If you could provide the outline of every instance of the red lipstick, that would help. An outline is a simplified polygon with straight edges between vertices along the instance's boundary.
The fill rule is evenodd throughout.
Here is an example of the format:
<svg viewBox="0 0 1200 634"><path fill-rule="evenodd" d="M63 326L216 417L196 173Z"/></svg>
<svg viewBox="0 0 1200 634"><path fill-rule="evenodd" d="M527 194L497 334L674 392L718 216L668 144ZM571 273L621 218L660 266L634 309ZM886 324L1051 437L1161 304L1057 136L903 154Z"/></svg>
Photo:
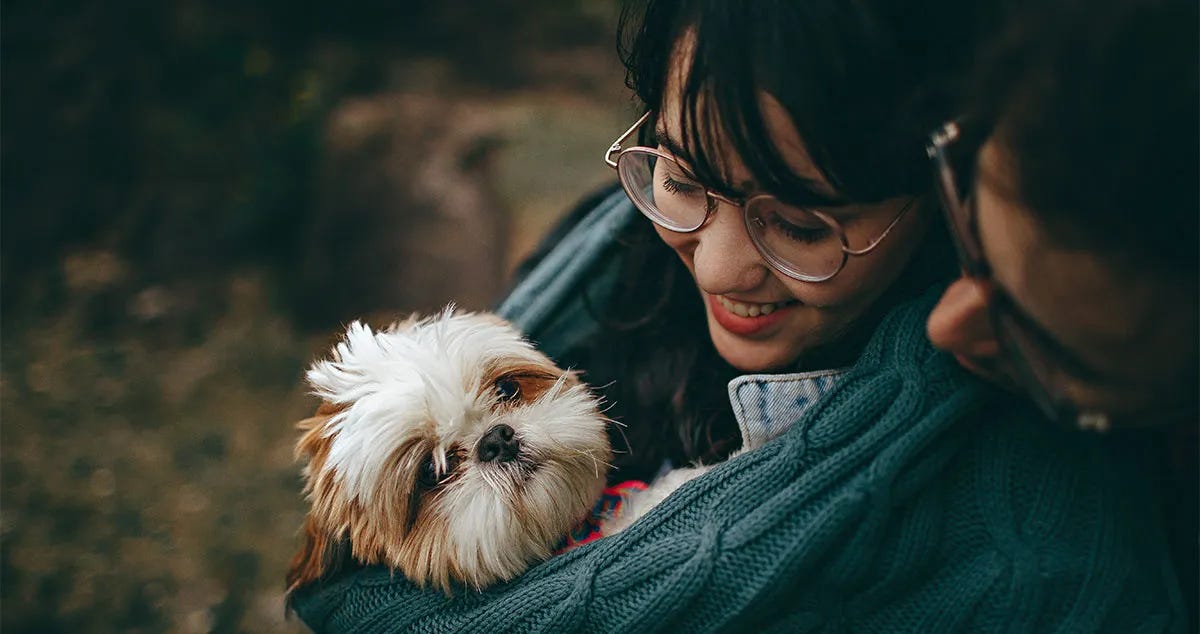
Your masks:
<svg viewBox="0 0 1200 634"><path fill-rule="evenodd" d="M768 315L761 315L754 317L743 317L728 311L714 295L705 294L709 309L717 323L726 330L735 335L750 336L760 332L779 322L787 312L799 304L793 303L777 308Z"/></svg>

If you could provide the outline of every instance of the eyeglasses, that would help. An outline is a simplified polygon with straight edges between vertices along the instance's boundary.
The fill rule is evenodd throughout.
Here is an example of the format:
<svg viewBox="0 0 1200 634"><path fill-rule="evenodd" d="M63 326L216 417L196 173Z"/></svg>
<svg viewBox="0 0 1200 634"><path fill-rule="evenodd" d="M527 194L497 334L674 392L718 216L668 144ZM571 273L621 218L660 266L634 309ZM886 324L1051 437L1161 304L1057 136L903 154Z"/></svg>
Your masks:
<svg viewBox="0 0 1200 634"><path fill-rule="evenodd" d="M1049 337L1030 317L1020 310L1010 296L994 282L989 284L989 315L998 340L1015 367L1020 385L1048 417L1056 420L1072 422L1081 429L1107 431L1112 424L1106 412L1079 408L1066 395L1065 384L1071 363L1055 351L1060 345ZM965 274L971 278L992 281L992 272L983 252L979 236L977 208L970 194L973 188L976 154L982 144L981 135L972 132L960 121L951 121L932 133L927 144L927 153L934 164L935 182Z"/></svg>
<svg viewBox="0 0 1200 634"><path fill-rule="evenodd" d="M605 155L605 163L617 170L622 186L635 205L649 220L668 230L679 233L689 233L701 229L716 210L718 201L743 209L744 223L752 242L763 258L774 268L788 277L805 282L824 282L836 276L845 266L849 256L866 256L878 246L914 204L917 198L910 199L877 238L861 249L852 249L841 224L823 211L789 205L768 194L756 194L744 200L736 200L717 193L699 183L688 168L668 153L654 148L637 146L621 149L622 144L650 119L652 112L648 112L611 144Z"/></svg>

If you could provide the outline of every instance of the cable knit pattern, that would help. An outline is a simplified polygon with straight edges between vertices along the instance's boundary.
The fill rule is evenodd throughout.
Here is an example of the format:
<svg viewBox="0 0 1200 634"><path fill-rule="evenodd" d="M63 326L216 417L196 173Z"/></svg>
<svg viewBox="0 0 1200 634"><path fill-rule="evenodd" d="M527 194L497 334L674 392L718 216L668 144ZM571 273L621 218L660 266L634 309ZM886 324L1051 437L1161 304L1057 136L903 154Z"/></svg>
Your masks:
<svg viewBox="0 0 1200 634"><path fill-rule="evenodd" d="M792 632L1186 632L1182 606L1147 483L1116 442L1057 429L966 376L949 358L934 351L923 337L931 297L896 310L880 327L858 362L833 389L778 438L691 481L625 532L574 549L535 567L517 579L480 593L464 589L452 598L418 588L381 567L362 569L297 592L294 605L301 618L317 632L787 631Z"/></svg>

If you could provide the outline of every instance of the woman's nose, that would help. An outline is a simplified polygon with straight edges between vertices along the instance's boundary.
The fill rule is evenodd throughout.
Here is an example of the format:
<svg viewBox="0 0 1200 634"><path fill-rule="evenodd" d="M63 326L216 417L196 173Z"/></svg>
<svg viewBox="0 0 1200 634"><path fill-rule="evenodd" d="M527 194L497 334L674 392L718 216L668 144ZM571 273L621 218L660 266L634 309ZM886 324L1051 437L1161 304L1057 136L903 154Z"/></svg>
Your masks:
<svg viewBox="0 0 1200 634"><path fill-rule="evenodd" d="M693 259L696 281L702 290L710 294L723 295L757 288L770 273L748 234L743 222L743 209L721 201L706 225L691 235L695 241Z"/></svg>
<svg viewBox="0 0 1200 634"><path fill-rule="evenodd" d="M927 333L931 342L937 347L954 354L968 363L971 359L985 360L994 359L1001 351L989 315L989 298L987 282L962 276L948 287L927 320Z"/></svg>

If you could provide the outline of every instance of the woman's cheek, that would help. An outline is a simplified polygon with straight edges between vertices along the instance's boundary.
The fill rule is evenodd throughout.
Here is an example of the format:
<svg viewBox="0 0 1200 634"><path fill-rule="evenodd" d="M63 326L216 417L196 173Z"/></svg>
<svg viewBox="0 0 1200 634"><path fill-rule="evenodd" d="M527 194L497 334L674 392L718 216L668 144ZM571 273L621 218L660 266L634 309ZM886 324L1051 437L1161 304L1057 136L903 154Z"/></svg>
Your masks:
<svg viewBox="0 0 1200 634"><path fill-rule="evenodd" d="M691 255L694 250L695 237L691 234L679 233L668 230L655 224L654 228L660 239L669 247L675 251L687 261L690 269L691 267Z"/></svg>

